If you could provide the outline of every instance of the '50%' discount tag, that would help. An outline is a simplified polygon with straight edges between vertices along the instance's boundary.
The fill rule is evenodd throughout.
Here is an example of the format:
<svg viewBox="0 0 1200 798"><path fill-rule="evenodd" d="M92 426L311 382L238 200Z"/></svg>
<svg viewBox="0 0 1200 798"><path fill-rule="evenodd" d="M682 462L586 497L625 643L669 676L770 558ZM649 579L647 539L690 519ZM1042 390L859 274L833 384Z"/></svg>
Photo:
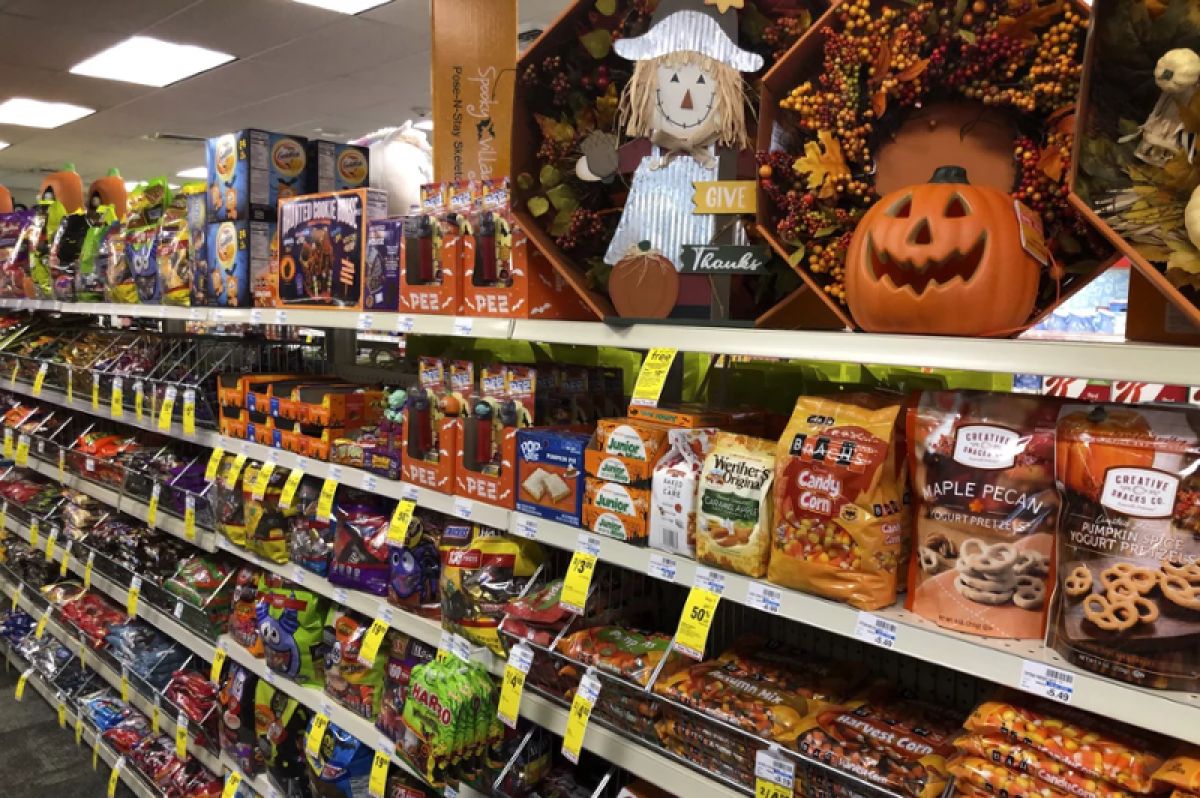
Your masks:
<svg viewBox="0 0 1200 798"><path fill-rule="evenodd" d="M698 568L694 584L690 591L678 624L675 636L675 648L690 657L699 660L703 658L709 633L724 587L724 578L715 578L710 569Z"/></svg>

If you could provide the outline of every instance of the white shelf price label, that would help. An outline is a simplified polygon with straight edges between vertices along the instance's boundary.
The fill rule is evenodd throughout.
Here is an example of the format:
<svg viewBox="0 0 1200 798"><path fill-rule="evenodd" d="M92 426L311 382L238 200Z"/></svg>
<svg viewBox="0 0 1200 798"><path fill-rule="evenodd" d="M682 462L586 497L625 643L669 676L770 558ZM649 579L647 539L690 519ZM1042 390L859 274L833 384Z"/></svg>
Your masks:
<svg viewBox="0 0 1200 798"><path fill-rule="evenodd" d="M675 582L677 571L677 563L675 559L662 554L655 553L650 555L647 571L650 576L669 582Z"/></svg>
<svg viewBox="0 0 1200 798"><path fill-rule="evenodd" d="M859 612L856 620L855 635L860 640L889 650L894 649L897 641L898 625L868 612Z"/></svg>
<svg viewBox="0 0 1200 798"><path fill-rule="evenodd" d="M514 534L532 540L536 540L538 531L538 519L524 516L518 516L514 528Z"/></svg>
<svg viewBox="0 0 1200 798"><path fill-rule="evenodd" d="M472 518L474 507L474 502L469 499L459 497L455 497L453 501L453 514L461 518L469 520Z"/></svg>
<svg viewBox="0 0 1200 798"><path fill-rule="evenodd" d="M414 319L410 316L403 316L403 315L396 318L394 328L395 332L404 334L409 333L413 330L414 324Z"/></svg>
<svg viewBox="0 0 1200 798"><path fill-rule="evenodd" d="M697 567L695 571L694 584L695 587L704 589L721 596L725 590L725 574L718 570L705 567Z"/></svg>
<svg viewBox="0 0 1200 798"><path fill-rule="evenodd" d="M753 582L748 585L746 603L747 605L771 614L779 614L781 610L782 591L761 582Z"/></svg>
<svg viewBox="0 0 1200 798"><path fill-rule="evenodd" d="M1022 665L1022 671L1019 686L1022 690L1066 704L1070 704L1073 698L1075 677L1073 673L1044 663L1025 660Z"/></svg>
<svg viewBox="0 0 1200 798"><path fill-rule="evenodd" d="M418 503L419 503L420 490L419 486L411 484L404 484L401 490L402 498Z"/></svg>
<svg viewBox="0 0 1200 798"><path fill-rule="evenodd" d="M562 752L564 757L573 763L578 764L583 743L592 710L599 696L602 683L590 668L583 676L572 702L563 738Z"/></svg>
<svg viewBox="0 0 1200 798"><path fill-rule="evenodd" d="M360 313L358 316L357 330L366 332L371 330L373 326L373 314L369 313Z"/></svg>
<svg viewBox="0 0 1200 798"><path fill-rule="evenodd" d="M473 318L465 317L455 317L453 323L453 334L457 336L471 336L473 333Z"/></svg>
<svg viewBox="0 0 1200 798"><path fill-rule="evenodd" d="M287 325L288 321L288 316L286 310L275 310L275 324L280 325Z"/></svg>
<svg viewBox="0 0 1200 798"><path fill-rule="evenodd" d="M795 763L769 749L762 749L757 752L755 760L755 798L793 798L795 783Z"/></svg>
<svg viewBox="0 0 1200 798"><path fill-rule="evenodd" d="M249 319L249 323L253 325L260 325L263 321L263 309L255 308L250 310Z"/></svg>

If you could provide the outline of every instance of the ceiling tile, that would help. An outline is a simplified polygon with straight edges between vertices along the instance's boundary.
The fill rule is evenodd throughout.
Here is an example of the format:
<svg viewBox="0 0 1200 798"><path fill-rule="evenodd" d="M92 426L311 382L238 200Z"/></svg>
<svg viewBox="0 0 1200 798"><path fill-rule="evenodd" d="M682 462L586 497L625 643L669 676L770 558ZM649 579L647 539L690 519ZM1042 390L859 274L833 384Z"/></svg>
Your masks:
<svg viewBox="0 0 1200 798"><path fill-rule="evenodd" d="M313 34L321 29L345 19L343 15L285 0L203 0L149 28L147 33L160 38L197 44L240 56L249 56L287 43L297 38Z"/></svg>
<svg viewBox="0 0 1200 798"><path fill-rule="evenodd" d="M84 26L72 21L70 15L60 18L40 20L2 13L0 20L0 62L30 65L64 72L81 61L110 46L123 38L119 33ZM44 3L55 7L56 3Z"/></svg>
<svg viewBox="0 0 1200 798"><path fill-rule="evenodd" d="M101 2L90 0L8 0L0 5L4 12L37 20L48 20L58 23L67 22L82 29L124 32L131 35L181 10L198 4L196 0L107 0Z"/></svg>

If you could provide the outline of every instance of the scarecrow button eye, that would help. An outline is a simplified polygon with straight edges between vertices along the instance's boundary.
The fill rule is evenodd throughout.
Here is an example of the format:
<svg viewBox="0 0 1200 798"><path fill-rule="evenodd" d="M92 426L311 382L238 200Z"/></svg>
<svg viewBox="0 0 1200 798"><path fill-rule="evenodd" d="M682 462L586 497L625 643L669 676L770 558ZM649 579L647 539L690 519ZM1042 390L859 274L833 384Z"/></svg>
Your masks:
<svg viewBox="0 0 1200 798"><path fill-rule="evenodd" d="M679 83L680 81L678 74L679 73L674 73L670 81L672 83Z"/></svg>
<svg viewBox="0 0 1200 798"><path fill-rule="evenodd" d="M703 75L702 74L698 76L697 81L697 85L705 85L706 82Z"/></svg>
<svg viewBox="0 0 1200 798"><path fill-rule="evenodd" d="M898 201L887 211L887 215L896 218L909 218L911 213L911 208L912 204L911 197L905 197Z"/></svg>
<svg viewBox="0 0 1200 798"><path fill-rule="evenodd" d="M952 197L948 203L944 214L946 218L962 218L970 215L970 211L968 205L960 195L957 194Z"/></svg>

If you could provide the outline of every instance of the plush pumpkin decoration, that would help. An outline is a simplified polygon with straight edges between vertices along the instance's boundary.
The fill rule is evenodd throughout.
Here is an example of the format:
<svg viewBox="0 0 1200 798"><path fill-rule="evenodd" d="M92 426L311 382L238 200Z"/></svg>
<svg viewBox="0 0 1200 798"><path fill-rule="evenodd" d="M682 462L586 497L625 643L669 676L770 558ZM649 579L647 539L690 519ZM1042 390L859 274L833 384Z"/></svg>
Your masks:
<svg viewBox="0 0 1200 798"><path fill-rule="evenodd" d="M1142 414L1130 408L1096 406L1092 411L1071 413L1059 421L1055 449L1056 477L1067 489L1092 499L1099 500L1106 473L1112 467L1128 467L1151 468L1155 458L1155 448L1149 445L1153 437L1150 424Z"/></svg>
<svg viewBox="0 0 1200 798"><path fill-rule="evenodd" d="M608 281L608 289L611 300L618 314L626 318L666 318L674 309L679 293L679 277L673 263L656 250L651 249L649 242L643 241L629 252L614 265Z"/></svg>
<svg viewBox="0 0 1200 798"><path fill-rule="evenodd" d="M74 213L83 209L83 191L82 180L72 164L67 164L63 170L47 175L39 188L38 197L41 201L56 201L61 204L66 214Z"/></svg>
<svg viewBox="0 0 1200 798"><path fill-rule="evenodd" d="M967 336L1007 334L1027 323L1035 305L1041 264L1024 250L1013 197L994 188L969 185L964 168L946 165L936 170L929 183L905 188L884 196L862 217L854 233L846 259L846 300L856 323L866 331L939 334Z"/></svg>
<svg viewBox="0 0 1200 798"><path fill-rule="evenodd" d="M0 185L0 213L11 213L13 210L13 203L11 194L5 186Z"/></svg>
<svg viewBox="0 0 1200 798"><path fill-rule="evenodd" d="M88 212L95 212L100 206L111 206L118 219L125 219L127 207L127 192L124 181L117 168L109 169L108 175L93 181L88 191Z"/></svg>

